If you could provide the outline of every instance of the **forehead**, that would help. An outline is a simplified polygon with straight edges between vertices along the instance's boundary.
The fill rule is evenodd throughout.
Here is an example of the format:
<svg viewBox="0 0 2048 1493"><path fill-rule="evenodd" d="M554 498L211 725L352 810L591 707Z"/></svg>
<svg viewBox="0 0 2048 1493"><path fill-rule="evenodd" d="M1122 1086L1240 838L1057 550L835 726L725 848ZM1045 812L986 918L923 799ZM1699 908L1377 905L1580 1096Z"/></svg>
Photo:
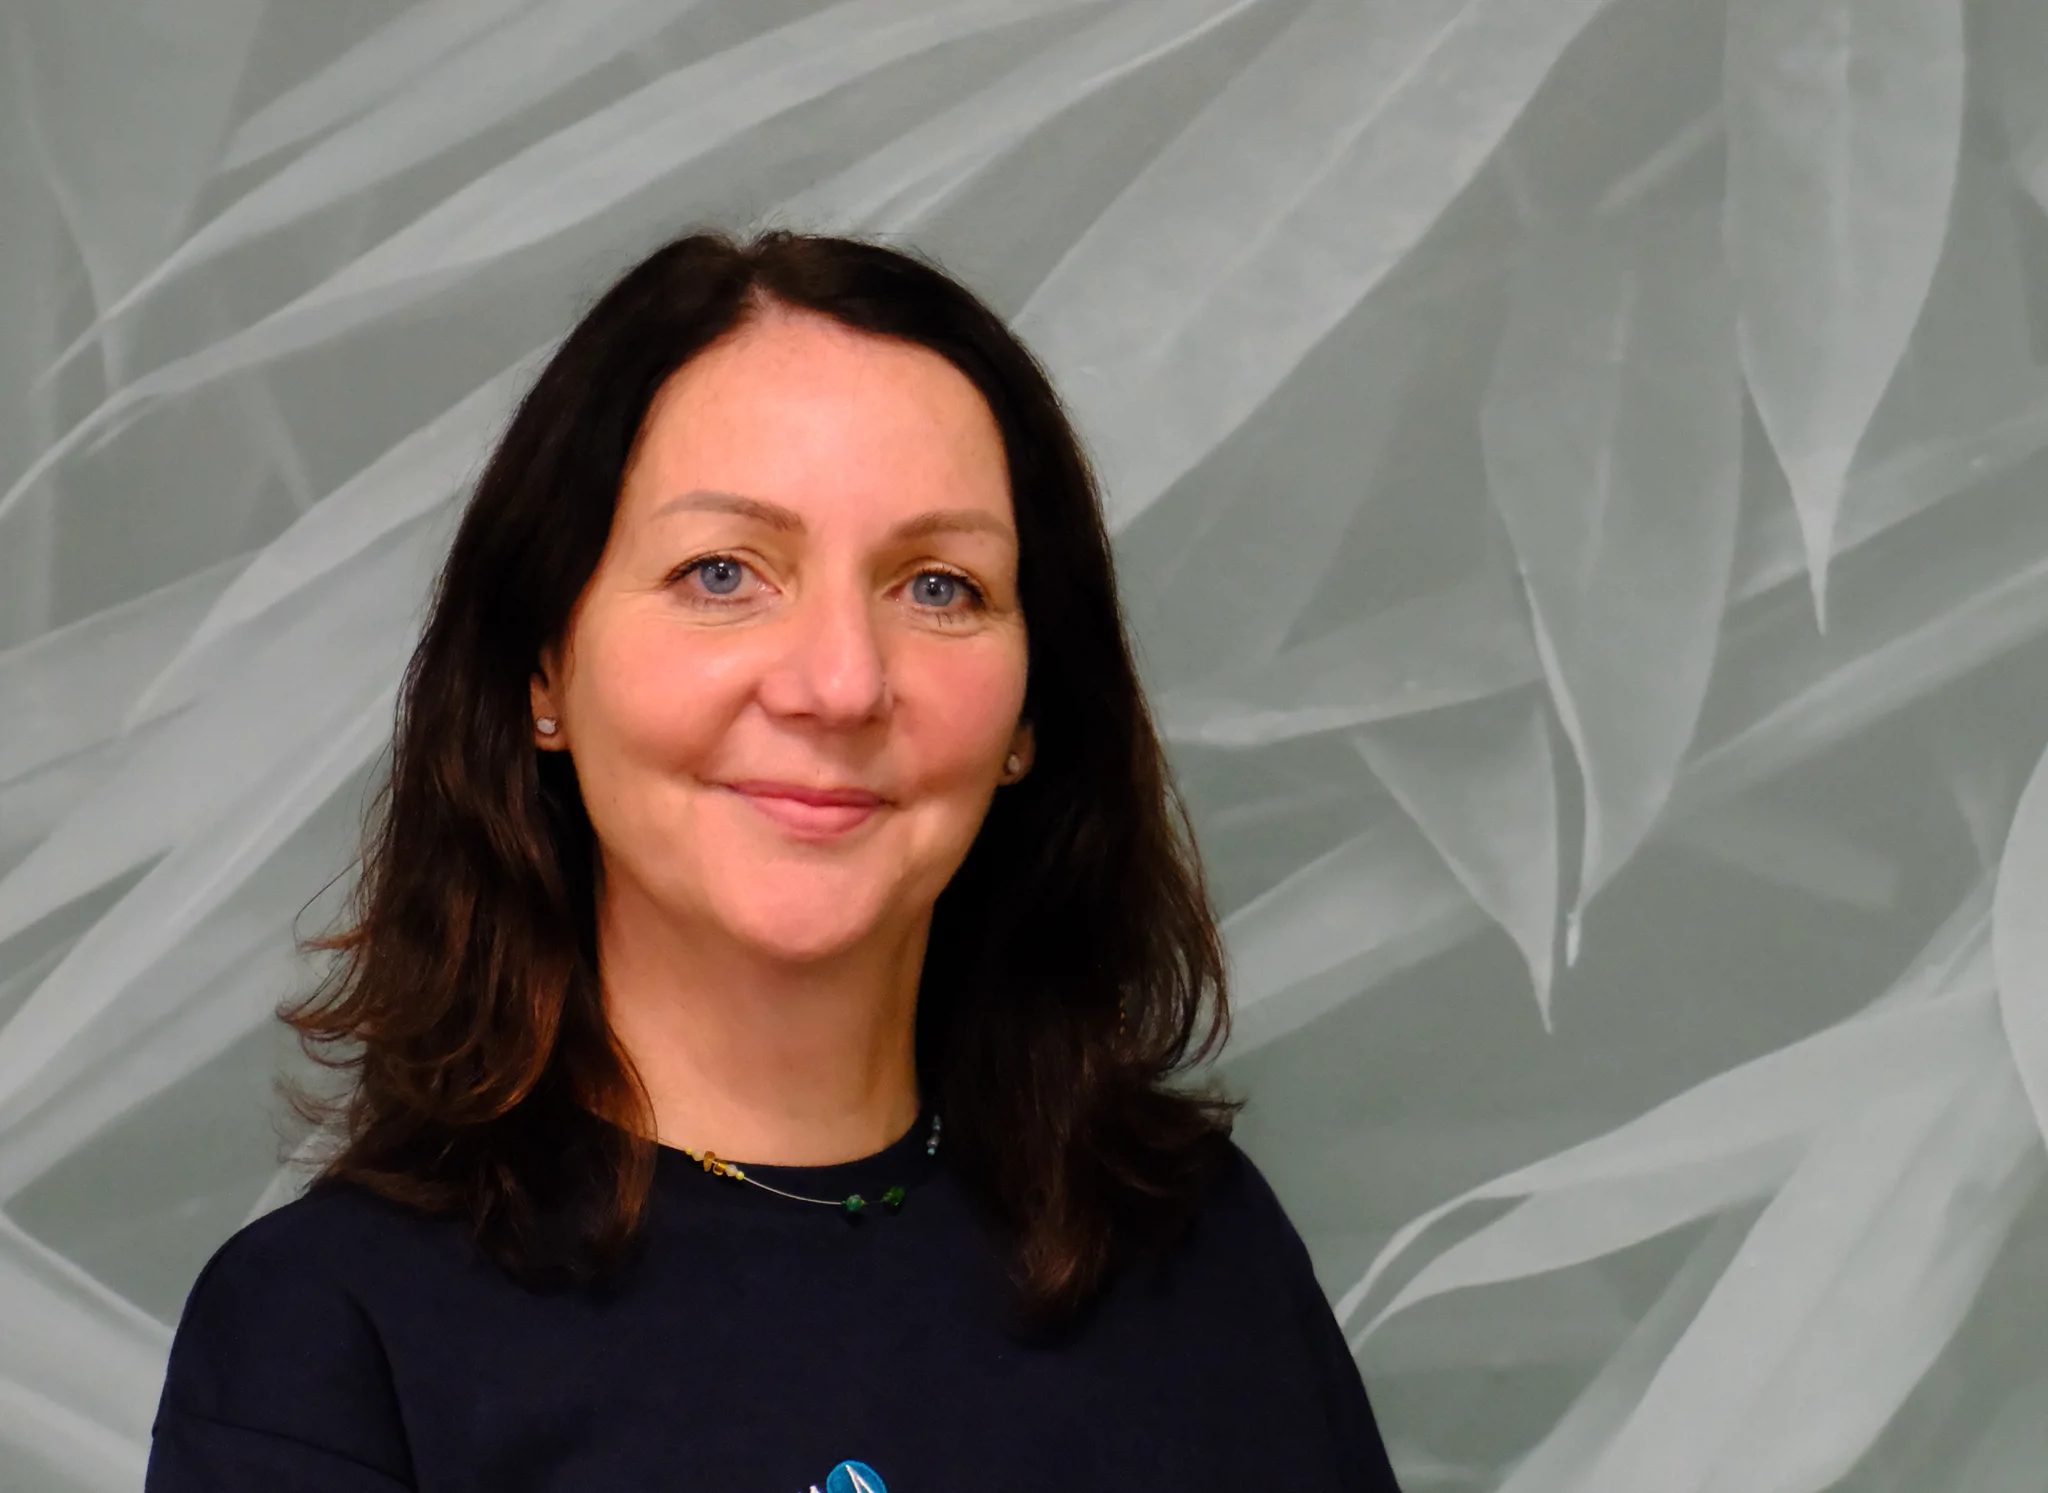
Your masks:
<svg viewBox="0 0 2048 1493"><path fill-rule="evenodd" d="M679 492L704 488L746 494L810 512L851 505L885 514L943 499L950 506L985 506L1008 514L1008 478L1001 431L977 387L945 358L921 345L861 332L820 315L776 310L763 313L699 355L667 381L652 401L628 472L623 502L643 512Z"/></svg>

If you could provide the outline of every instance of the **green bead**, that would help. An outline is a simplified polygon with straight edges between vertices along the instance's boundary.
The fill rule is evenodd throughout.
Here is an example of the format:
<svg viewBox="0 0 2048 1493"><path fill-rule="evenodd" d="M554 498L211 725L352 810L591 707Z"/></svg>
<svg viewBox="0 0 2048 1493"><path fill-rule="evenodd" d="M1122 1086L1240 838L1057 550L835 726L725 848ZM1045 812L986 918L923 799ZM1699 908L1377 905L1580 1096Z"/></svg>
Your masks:
<svg viewBox="0 0 2048 1493"><path fill-rule="evenodd" d="M889 1187L882 1195L881 1201L891 1209L899 1208L905 1199L905 1190L901 1185Z"/></svg>
<svg viewBox="0 0 2048 1493"><path fill-rule="evenodd" d="M866 1207L866 1201L859 1193L853 1193L843 1200L843 1206L848 1213L859 1213Z"/></svg>

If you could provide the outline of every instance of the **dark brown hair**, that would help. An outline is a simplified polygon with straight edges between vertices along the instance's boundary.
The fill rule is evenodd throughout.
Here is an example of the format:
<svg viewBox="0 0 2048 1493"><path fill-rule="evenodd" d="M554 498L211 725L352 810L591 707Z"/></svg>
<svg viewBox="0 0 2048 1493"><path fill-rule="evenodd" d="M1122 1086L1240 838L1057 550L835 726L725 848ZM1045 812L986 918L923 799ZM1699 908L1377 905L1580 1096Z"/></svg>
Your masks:
<svg viewBox="0 0 2048 1493"><path fill-rule="evenodd" d="M1025 717L1034 727L1034 771L998 794L962 866L936 902L919 992L915 1056L923 1099L943 1110L948 1162L1011 1248L1024 1319L1067 1321L1128 1259L1163 1251L1190 1219L1237 1105L1176 1081L1220 1047L1229 1026L1223 953L1188 823L1142 695L1116 592L1111 549L1092 472L1050 382L1003 321L973 294L923 260L873 243L772 231L741 245L718 233L691 234L661 247L608 289L561 344L511 419L464 512L402 685L390 768L373 801L355 899L345 926L304 946L341 954L318 989L280 1011L317 1062L353 1073L345 1096L328 1103L291 1088L301 1115L332 1124L340 1143L317 1182L348 1181L420 1210L465 1217L479 1246L520 1279L589 1281L607 1274L637 1240L655 1154L646 1093L607 1025L596 973L593 836L567 755L533 746L528 686L542 649L559 639L606 543L628 457L656 391L682 366L770 302L823 314L857 330L923 345L952 362L988 400L1006 447L1028 641Z"/></svg>

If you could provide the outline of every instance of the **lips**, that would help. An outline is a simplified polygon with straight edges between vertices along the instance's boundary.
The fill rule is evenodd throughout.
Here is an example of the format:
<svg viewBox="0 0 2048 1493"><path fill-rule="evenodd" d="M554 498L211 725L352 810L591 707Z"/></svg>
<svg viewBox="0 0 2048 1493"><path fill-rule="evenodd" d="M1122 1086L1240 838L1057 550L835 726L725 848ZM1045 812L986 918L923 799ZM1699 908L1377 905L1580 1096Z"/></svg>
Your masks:
<svg viewBox="0 0 2048 1493"><path fill-rule="evenodd" d="M885 801L873 793L856 789L816 789L802 785L748 781L725 785L761 813L800 838L819 838L845 833L869 819Z"/></svg>
<svg viewBox="0 0 2048 1493"><path fill-rule="evenodd" d="M855 788L821 789L799 784L765 780L742 780L725 785L735 791L756 796L780 798L818 807L875 807L883 801L878 794Z"/></svg>

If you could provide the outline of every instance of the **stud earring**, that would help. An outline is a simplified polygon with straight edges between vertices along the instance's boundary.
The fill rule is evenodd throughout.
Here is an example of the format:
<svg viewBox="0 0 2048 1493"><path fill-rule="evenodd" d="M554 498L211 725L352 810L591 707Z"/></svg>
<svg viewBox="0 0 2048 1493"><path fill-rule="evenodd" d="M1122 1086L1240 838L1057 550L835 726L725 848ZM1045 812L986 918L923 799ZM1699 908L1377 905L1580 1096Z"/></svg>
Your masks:
<svg viewBox="0 0 2048 1493"><path fill-rule="evenodd" d="M553 736L557 731L557 722L555 718L549 717L541 717L536 720L536 728L544 735Z"/></svg>
<svg viewBox="0 0 2048 1493"><path fill-rule="evenodd" d="M1017 774L1021 764L1021 759L1019 755L1013 752L1005 759L1005 773L1013 777Z"/></svg>

